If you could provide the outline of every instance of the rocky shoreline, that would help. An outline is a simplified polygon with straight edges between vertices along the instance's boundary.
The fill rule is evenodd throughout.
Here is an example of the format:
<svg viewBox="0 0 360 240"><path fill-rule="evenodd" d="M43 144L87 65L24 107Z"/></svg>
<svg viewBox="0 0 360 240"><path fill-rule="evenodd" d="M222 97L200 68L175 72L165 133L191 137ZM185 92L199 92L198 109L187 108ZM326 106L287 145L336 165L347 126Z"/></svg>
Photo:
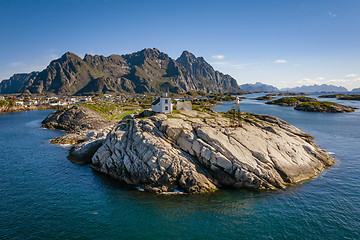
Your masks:
<svg viewBox="0 0 360 240"><path fill-rule="evenodd" d="M275 189L284 188L289 184L296 183L314 177L326 167L332 165L335 161L325 151L318 148L310 136L291 125L277 118L268 115L248 114L243 114L242 127L231 127L229 118L224 114L219 113L185 110L170 114L158 114L148 117L142 115L132 115L116 124L112 123L102 128L85 131L80 140L71 148L68 158L73 162L79 164L90 164L93 169L133 186L157 193L179 191L189 193L211 192L219 188L226 187L264 189ZM61 122L49 125L44 122L44 127L51 126L65 128L60 116L59 112L47 118Z"/></svg>
<svg viewBox="0 0 360 240"><path fill-rule="evenodd" d="M0 113L4 113L19 112L26 111L41 110L45 110L56 109L59 107L57 106L43 105L40 105L36 106L31 106L27 107L23 106L16 106L10 107L6 106L0 107Z"/></svg>

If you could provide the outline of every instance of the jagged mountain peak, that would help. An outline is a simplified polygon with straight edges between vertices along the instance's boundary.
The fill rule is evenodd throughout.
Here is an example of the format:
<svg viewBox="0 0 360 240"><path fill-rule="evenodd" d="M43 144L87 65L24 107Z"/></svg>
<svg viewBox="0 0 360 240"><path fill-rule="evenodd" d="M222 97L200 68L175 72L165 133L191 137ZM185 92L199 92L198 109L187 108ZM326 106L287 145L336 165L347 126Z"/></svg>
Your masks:
<svg viewBox="0 0 360 240"><path fill-rule="evenodd" d="M183 51L179 58L176 59L177 62L189 62L191 63L196 61L197 59L195 55L190 52L186 50L184 51Z"/></svg>
<svg viewBox="0 0 360 240"><path fill-rule="evenodd" d="M76 94L101 93L118 93L122 92L126 93L163 92L165 91L177 93L192 91L202 91L212 93L235 92L242 92L235 79L229 76L216 71L201 57L197 57L188 51L184 51L176 61L163 52L155 48L146 48L137 52L123 55L118 55L114 54L107 57L100 55L92 55L86 54L83 59L71 52L67 52L58 59L51 62L47 68L34 77L21 76L22 81L21 84L17 84L18 80L15 78L3 81L0 85L0 93L7 92L17 92L21 90L27 90L33 93L45 93L65 94L69 95ZM21 89L17 86L21 85Z"/></svg>
<svg viewBox="0 0 360 240"><path fill-rule="evenodd" d="M62 55L60 59L81 59L79 56L73 53L68 51L67 53L66 51L66 53Z"/></svg>

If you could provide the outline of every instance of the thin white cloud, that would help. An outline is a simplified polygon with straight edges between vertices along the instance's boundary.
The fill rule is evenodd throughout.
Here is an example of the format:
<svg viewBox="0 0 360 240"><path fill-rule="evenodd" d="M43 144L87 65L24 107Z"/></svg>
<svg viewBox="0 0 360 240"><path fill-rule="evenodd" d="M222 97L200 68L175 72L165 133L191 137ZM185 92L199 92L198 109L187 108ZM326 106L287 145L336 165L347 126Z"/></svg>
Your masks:
<svg viewBox="0 0 360 240"><path fill-rule="evenodd" d="M349 78L355 78L359 76L356 74L349 74L344 77Z"/></svg>
<svg viewBox="0 0 360 240"><path fill-rule="evenodd" d="M274 62L276 63L286 63L288 62L284 59L279 59Z"/></svg>
<svg viewBox="0 0 360 240"><path fill-rule="evenodd" d="M10 63L10 66L13 67L19 67L23 65L24 65L24 63L19 61L20 62L14 62Z"/></svg>
<svg viewBox="0 0 360 240"><path fill-rule="evenodd" d="M240 70L240 69L244 69L246 65L244 64L238 64L236 65L232 65L233 68Z"/></svg>
<svg viewBox="0 0 360 240"><path fill-rule="evenodd" d="M336 16L336 14L332 12L328 12L328 15L333 18L337 17Z"/></svg>
<svg viewBox="0 0 360 240"><path fill-rule="evenodd" d="M221 60L225 58L225 56L223 55L213 55L212 58L217 60Z"/></svg>
<svg viewBox="0 0 360 240"><path fill-rule="evenodd" d="M301 64L294 64L295 67L299 67L303 65Z"/></svg>
<svg viewBox="0 0 360 240"><path fill-rule="evenodd" d="M219 61L221 62L213 62L210 64L215 65L228 65L228 62L224 61Z"/></svg>
<svg viewBox="0 0 360 240"><path fill-rule="evenodd" d="M328 82L337 83L349 83L360 82L360 78L352 79L347 78L343 79L339 78L341 79L332 79L328 80Z"/></svg>

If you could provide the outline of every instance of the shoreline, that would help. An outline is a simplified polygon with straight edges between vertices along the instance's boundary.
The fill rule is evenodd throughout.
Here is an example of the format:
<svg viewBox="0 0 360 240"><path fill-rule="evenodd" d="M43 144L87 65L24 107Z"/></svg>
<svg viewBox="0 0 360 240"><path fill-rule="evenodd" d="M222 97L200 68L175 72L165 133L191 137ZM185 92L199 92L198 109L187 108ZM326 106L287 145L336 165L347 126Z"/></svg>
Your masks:
<svg viewBox="0 0 360 240"><path fill-rule="evenodd" d="M31 111L38 110L45 110L58 109L62 107L58 106L51 106L45 105L41 105L39 106L21 107L2 108L0 108L0 114L12 113L17 112Z"/></svg>

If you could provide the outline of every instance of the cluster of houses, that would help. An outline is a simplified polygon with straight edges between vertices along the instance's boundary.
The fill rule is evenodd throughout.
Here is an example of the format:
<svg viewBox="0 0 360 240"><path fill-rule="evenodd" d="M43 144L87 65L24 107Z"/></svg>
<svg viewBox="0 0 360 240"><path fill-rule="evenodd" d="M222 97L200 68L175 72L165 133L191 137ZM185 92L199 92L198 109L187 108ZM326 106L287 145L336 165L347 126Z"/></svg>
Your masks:
<svg viewBox="0 0 360 240"><path fill-rule="evenodd" d="M45 105L54 106L66 106L82 102L92 101L91 97L42 97L36 98L38 97L32 97L14 96L10 96L6 98L4 96L0 96L0 100L4 100L6 99L13 100L15 105L28 107L33 106Z"/></svg>
<svg viewBox="0 0 360 240"><path fill-rule="evenodd" d="M131 105L138 104L144 104L148 98L144 95L135 96L129 97L119 95L115 96L109 94L105 94L101 96L70 96L61 97L57 96L49 97L39 97L9 96L5 97L0 94L0 100L10 99L14 101L15 105L28 107L33 106L45 105L54 106L65 106L69 107L70 105L77 104L84 102L99 101L104 101L111 102L119 104L127 104ZM167 93L164 93L162 97L154 98L151 104L151 108L153 112L160 113L171 113L173 110L173 105L172 98L168 97ZM182 99L173 99L177 101L177 110L186 109L191 110L192 106L191 101L186 101ZM233 106L239 107L239 99L237 98ZM150 102L147 103L150 105Z"/></svg>

